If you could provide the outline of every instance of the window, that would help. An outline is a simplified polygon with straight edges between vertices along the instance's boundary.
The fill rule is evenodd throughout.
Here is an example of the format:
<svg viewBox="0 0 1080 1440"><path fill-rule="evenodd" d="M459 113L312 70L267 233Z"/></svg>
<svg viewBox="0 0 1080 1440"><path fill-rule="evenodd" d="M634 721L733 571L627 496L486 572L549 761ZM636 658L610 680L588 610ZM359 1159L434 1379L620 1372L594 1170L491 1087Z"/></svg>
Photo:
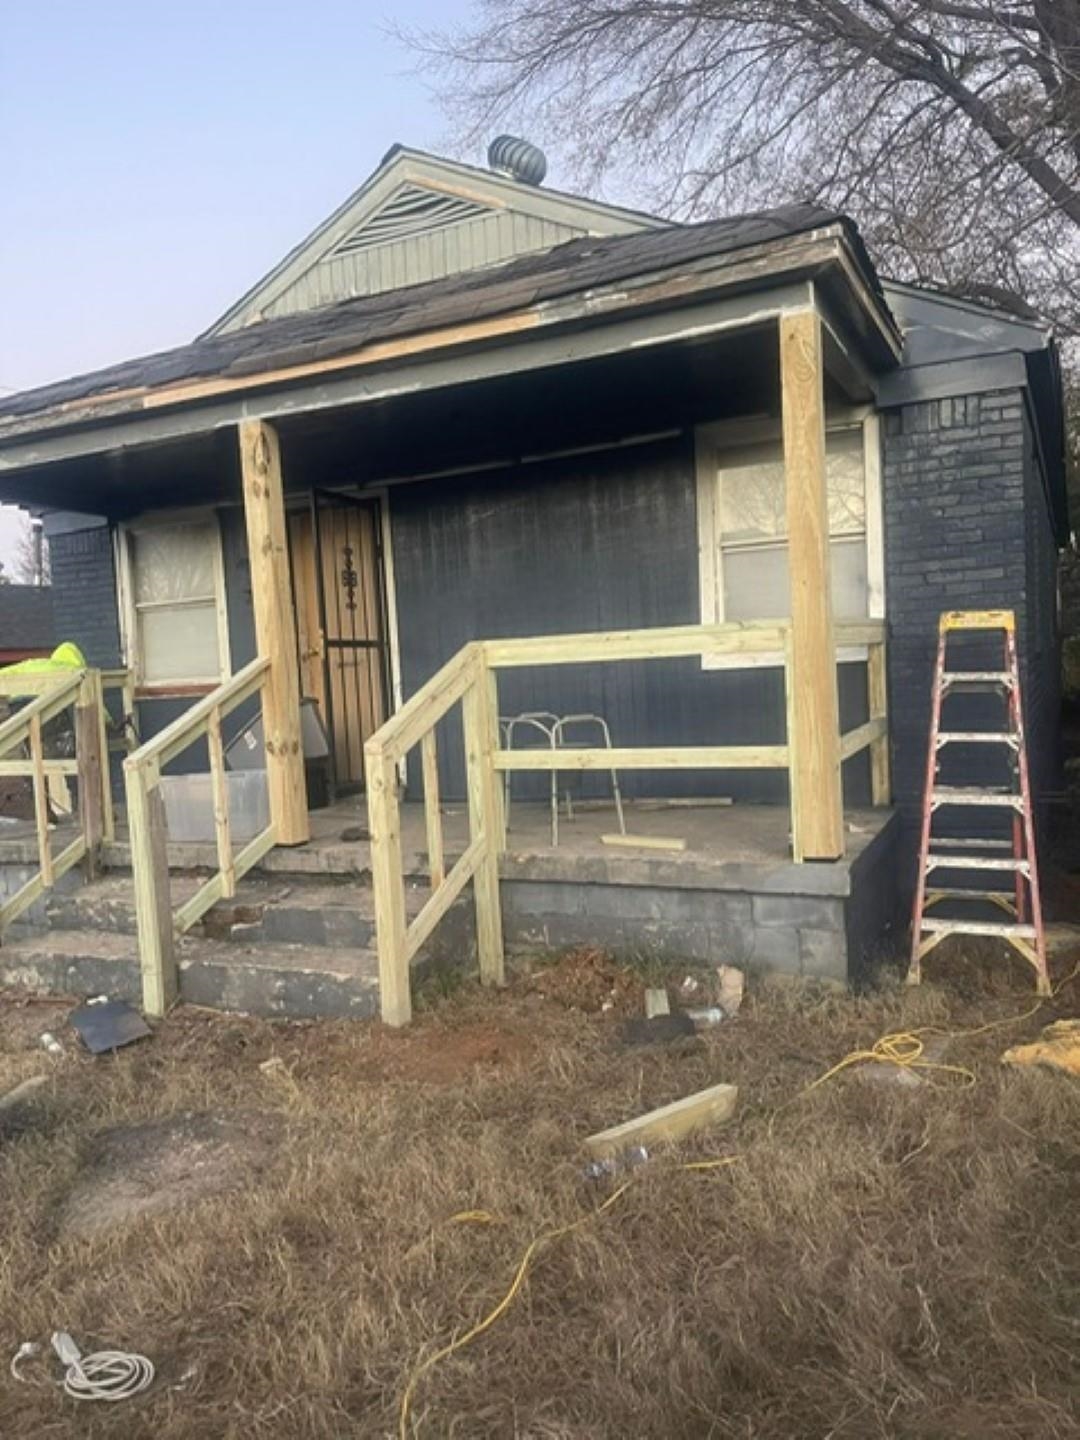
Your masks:
<svg viewBox="0 0 1080 1440"><path fill-rule="evenodd" d="M706 623L785 618L791 614L784 467L779 426L765 422L703 428L698 434L698 506L702 621ZM830 425L826 445L827 483L833 615L850 620L884 615L877 418L871 416ZM728 657L702 657L705 666L721 668L732 663ZM758 663L776 664L778 657L765 656Z"/></svg>
<svg viewBox="0 0 1080 1440"><path fill-rule="evenodd" d="M180 685L216 685L228 672L228 647L225 620L224 581L219 528L216 517L133 524L123 533L123 575L127 599L125 608L128 657L140 686L165 690Z"/></svg>

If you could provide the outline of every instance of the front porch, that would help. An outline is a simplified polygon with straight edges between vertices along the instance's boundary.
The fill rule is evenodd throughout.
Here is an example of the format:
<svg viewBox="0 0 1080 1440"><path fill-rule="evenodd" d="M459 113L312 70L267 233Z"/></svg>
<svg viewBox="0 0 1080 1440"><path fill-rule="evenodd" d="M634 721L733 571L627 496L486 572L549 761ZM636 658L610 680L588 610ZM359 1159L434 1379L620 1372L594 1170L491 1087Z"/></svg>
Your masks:
<svg viewBox="0 0 1080 1440"><path fill-rule="evenodd" d="M561 824L559 846L552 848L548 805L514 801L506 848L498 864L505 953L512 958L580 945L597 946L631 959L741 966L752 974L804 975L837 983L856 981L883 952L884 938L896 915L896 825L891 810L848 811L846 858L830 867L798 865L791 859L788 816L782 807L628 800L627 829L633 836L683 839L684 851L611 848L600 839L615 825L611 805L587 803ZM296 1018L377 1015L379 992L370 842L355 835L366 823L363 801L355 798L310 813L311 838L300 846L270 850L238 884L236 896L218 901L175 945L179 998L217 1008ZM102 846L103 875L87 884L71 873L22 917L0 948L0 983L19 983L45 991L142 999L130 836L121 815L115 838ZM476 963L476 933L472 903L463 896L412 962L422 974L432 963L469 969ZM407 802L400 811L406 913L414 919L432 892L424 806ZM218 866L214 845L168 844L171 895L178 907L188 903ZM0 894L11 895L38 866L34 825L7 828L0 844ZM441 806L446 864L451 870L470 845L467 807ZM71 841L57 832L54 847L64 849Z"/></svg>

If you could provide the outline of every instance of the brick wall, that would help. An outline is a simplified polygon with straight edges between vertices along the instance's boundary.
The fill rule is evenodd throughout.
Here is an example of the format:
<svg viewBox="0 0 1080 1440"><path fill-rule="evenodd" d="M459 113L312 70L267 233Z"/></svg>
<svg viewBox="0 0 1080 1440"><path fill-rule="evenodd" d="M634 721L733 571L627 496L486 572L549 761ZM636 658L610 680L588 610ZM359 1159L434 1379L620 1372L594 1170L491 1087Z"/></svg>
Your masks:
<svg viewBox="0 0 1080 1440"><path fill-rule="evenodd" d="M1013 390L909 405L886 416L884 456L884 503L895 799L911 821L919 810L925 765L938 615L944 609L1008 607L1016 610L1024 687L1028 702L1029 748L1036 784L1043 789L1054 785L1057 711L1053 541L1022 392ZM999 712L985 696L956 701L952 714L963 726L995 723ZM998 758L987 753L981 777L968 768L963 779L999 780ZM992 659L983 648L961 655L961 663L980 665Z"/></svg>
<svg viewBox="0 0 1080 1440"><path fill-rule="evenodd" d="M111 530L107 526L55 535L49 539L56 642L75 641L92 664L106 669L121 665L120 641Z"/></svg>

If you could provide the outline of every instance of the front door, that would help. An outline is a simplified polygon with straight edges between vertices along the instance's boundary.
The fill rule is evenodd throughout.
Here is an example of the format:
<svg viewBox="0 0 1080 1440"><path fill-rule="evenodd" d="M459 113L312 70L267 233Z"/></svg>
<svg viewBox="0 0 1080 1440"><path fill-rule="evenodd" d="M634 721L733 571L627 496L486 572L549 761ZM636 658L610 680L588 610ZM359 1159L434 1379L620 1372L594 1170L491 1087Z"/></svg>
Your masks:
<svg viewBox="0 0 1080 1440"><path fill-rule="evenodd" d="M313 491L308 508L289 512L289 533L302 694L315 700L329 736L333 783L336 789L356 789L363 784L363 744L387 717L389 694L382 550L377 502Z"/></svg>

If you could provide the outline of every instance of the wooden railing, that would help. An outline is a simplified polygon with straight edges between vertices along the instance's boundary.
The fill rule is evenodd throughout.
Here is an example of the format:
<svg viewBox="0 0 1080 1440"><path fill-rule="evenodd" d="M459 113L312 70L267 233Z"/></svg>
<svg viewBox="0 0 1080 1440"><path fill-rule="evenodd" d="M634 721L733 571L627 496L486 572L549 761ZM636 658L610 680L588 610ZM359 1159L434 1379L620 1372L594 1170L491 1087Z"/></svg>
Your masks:
<svg viewBox="0 0 1080 1440"><path fill-rule="evenodd" d="M31 781L37 841L37 871L12 895L0 904L0 935L63 875L83 859L92 872L97 866L100 846L111 811L103 738L104 728L101 677L96 670L81 670L68 673L16 674L0 676L0 696L32 699L0 725L0 778L25 777ZM52 777L76 780L78 833L55 855L49 809L49 784ZM59 758L45 756L43 726L72 707L75 756Z"/></svg>
<svg viewBox="0 0 1080 1440"><path fill-rule="evenodd" d="M791 626L778 620L472 642L461 650L366 743L365 752L382 1017L387 1024L403 1025L411 1018L410 962L471 878L474 883L480 974L487 983L502 983L504 963L497 860L505 844L499 772L524 770L651 769L787 769L792 775L799 762L793 746ZM499 747L496 671L509 668L705 656L775 656L784 665L789 737L785 744L507 750ZM840 760L871 749L872 798L875 806L889 803L889 773L884 622L840 620L833 625L836 649L867 648L869 719L839 739ZM470 842L449 873L445 873L435 726L459 702L463 708ZM401 834L399 765L416 745L421 745L428 860L432 893L412 922L408 923ZM795 784L791 785L794 858L803 859Z"/></svg>
<svg viewBox="0 0 1080 1440"><path fill-rule="evenodd" d="M365 758L374 897L378 943L381 1011L385 1023L402 1026L411 1018L410 962L471 879L474 885L480 974L487 983L503 982L503 949L498 884L498 856L503 847L502 799L492 762L499 742L494 682L480 643L472 643L460 650L365 744ZM435 726L460 702L462 709L468 797L469 843L448 874L444 869ZM407 915L401 836L398 766L418 743L422 748L425 814L431 894L410 924Z"/></svg>
<svg viewBox="0 0 1080 1440"><path fill-rule="evenodd" d="M273 822L235 853L230 828L228 781L225 766L222 721L244 701L261 694L268 682L271 660L259 657L207 695L123 761L145 1011L162 1016L177 997L174 937L189 930L217 901L235 895L237 881L275 845L276 837ZM217 864L216 872L182 906L172 907L167 850L167 827L161 786L162 768L205 735L209 754Z"/></svg>

